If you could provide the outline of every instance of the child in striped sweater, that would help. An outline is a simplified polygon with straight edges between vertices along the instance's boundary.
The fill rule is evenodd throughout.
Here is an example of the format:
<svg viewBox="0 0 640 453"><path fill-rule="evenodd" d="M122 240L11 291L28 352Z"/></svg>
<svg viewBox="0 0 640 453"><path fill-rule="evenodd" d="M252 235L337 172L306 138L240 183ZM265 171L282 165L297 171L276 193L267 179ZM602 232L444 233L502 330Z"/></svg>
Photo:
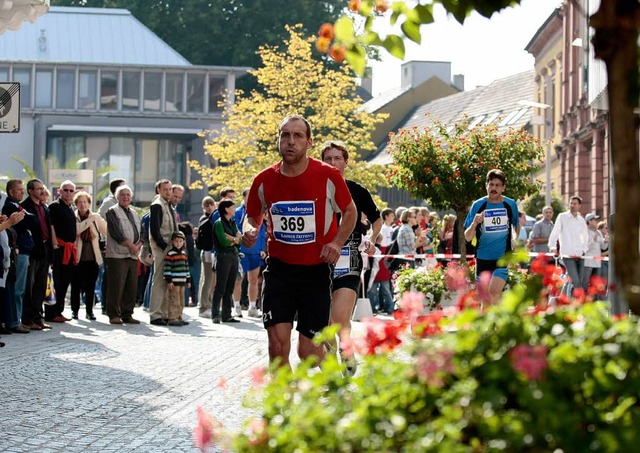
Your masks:
<svg viewBox="0 0 640 453"><path fill-rule="evenodd" d="M185 235L180 231L175 231L172 235L172 248L165 254L164 269L164 277L167 282L168 316L168 326L181 326L186 325L189 323L182 320L182 313L184 305L185 286L189 288L191 284L191 279L189 271L188 258L185 248Z"/></svg>

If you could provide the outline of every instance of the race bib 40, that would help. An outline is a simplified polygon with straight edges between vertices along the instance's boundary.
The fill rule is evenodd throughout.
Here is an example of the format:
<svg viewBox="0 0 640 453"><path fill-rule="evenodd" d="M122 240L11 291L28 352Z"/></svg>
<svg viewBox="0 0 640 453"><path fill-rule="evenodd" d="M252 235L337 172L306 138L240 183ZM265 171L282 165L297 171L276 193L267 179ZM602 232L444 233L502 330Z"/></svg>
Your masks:
<svg viewBox="0 0 640 453"><path fill-rule="evenodd" d="M484 231L487 233L495 233L507 231L509 226L507 211L505 208L501 208L497 209L488 209L484 211Z"/></svg>

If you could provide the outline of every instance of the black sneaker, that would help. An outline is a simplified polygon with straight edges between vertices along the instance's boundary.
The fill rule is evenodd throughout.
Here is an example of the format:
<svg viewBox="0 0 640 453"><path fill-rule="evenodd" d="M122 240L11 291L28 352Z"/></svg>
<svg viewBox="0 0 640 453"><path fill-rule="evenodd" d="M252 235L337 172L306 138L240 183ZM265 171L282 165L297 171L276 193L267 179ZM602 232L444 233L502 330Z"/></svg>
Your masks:
<svg viewBox="0 0 640 453"><path fill-rule="evenodd" d="M237 323L241 322L237 319L233 317L229 317L231 318L226 318L222 320L222 322L227 323Z"/></svg>
<svg viewBox="0 0 640 453"><path fill-rule="evenodd" d="M150 321L150 324L154 325L165 326L169 323L163 319L161 318L160 318Z"/></svg>
<svg viewBox="0 0 640 453"><path fill-rule="evenodd" d="M215 324L220 324L221 322L221 317L217 316L216 316L212 318L212 322Z"/></svg>
<svg viewBox="0 0 640 453"><path fill-rule="evenodd" d="M72 315L72 319L77 320L78 320L78 314L77 312L73 312Z"/></svg>
<svg viewBox="0 0 640 453"><path fill-rule="evenodd" d="M184 326L189 325L189 322L182 320L181 321L182 325Z"/></svg>

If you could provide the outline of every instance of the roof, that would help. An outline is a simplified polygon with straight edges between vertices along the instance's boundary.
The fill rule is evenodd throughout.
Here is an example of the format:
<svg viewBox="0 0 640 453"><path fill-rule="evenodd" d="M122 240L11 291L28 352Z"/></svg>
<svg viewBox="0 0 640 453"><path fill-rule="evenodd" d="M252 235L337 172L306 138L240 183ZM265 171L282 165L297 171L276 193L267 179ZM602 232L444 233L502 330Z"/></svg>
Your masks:
<svg viewBox="0 0 640 453"><path fill-rule="evenodd" d="M0 60L92 64L118 64L137 65L190 66L188 61L132 15L129 11L121 9L61 7L51 7L49 11L32 24L26 22L20 30L6 32L0 36Z"/></svg>
<svg viewBox="0 0 640 453"><path fill-rule="evenodd" d="M410 86L404 88L396 87L381 93L374 97L369 100L362 105L362 109L367 112L377 112L385 106L399 97L403 94L411 90Z"/></svg>
<svg viewBox="0 0 640 453"><path fill-rule="evenodd" d="M404 122L399 125L398 129L425 128L434 124L434 121L439 121L446 125L452 125L456 122L462 121L466 115L470 125L495 123L499 125L499 129L518 128L526 126L531 120L533 113L533 107L521 104L520 101L533 101L535 89L534 80L534 70L525 72L494 81L490 85L440 98L419 107ZM386 153L386 143L381 149L369 162L385 165L391 163L391 157Z"/></svg>

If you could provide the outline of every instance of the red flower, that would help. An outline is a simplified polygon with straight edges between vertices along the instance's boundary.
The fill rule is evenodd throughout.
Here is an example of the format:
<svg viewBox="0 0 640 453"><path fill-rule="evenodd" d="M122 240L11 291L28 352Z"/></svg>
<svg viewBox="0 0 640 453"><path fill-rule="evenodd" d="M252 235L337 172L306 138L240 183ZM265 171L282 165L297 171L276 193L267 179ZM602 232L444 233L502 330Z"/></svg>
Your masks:
<svg viewBox="0 0 640 453"><path fill-rule="evenodd" d="M360 0L349 0L348 6L351 11L356 13L359 11L360 5Z"/></svg>
<svg viewBox="0 0 640 453"><path fill-rule="evenodd" d="M585 303L587 300L586 293L584 289L582 288L575 288L573 291L573 296L574 300L578 303Z"/></svg>
<svg viewBox="0 0 640 453"><path fill-rule="evenodd" d="M464 310L468 308L478 308L480 305L479 301L476 298L476 294L474 289L468 292L460 295L457 302L457 306L458 310Z"/></svg>
<svg viewBox="0 0 640 453"><path fill-rule="evenodd" d="M413 334L421 338L424 338L440 334L442 330L439 324L444 315L442 311L435 311L435 312L422 316L418 316L412 326L412 330Z"/></svg>
<svg viewBox="0 0 640 453"><path fill-rule="evenodd" d="M332 42L335 36L335 33L333 24L327 23L323 23L320 28L318 32L318 36L326 38L330 40Z"/></svg>
<svg viewBox="0 0 640 453"><path fill-rule="evenodd" d="M548 258L542 253L541 253L531 262L530 267L531 272L540 275L545 275L547 270Z"/></svg>
<svg viewBox="0 0 640 453"><path fill-rule="evenodd" d="M375 7L376 12L381 14L387 11L389 7L389 4L387 0L376 0Z"/></svg>
<svg viewBox="0 0 640 453"><path fill-rule="evenodd" d="M346 53L346 49L344 45L333 45L329 50L328 55L335 61L339 63L343 61L345 57Z"/></svg>
<svg viewBox="0 0 640 453"><path fill-rule="evenodd" d="M370 355L378 352L394 350L402 341L399 336L405 325L404 323L396 320L386 322L375 318L370 320L366 324L366 331L363 340L362 348L360 348L363 354Z"/></svg>
<svg viewBox="0 0 640 453"><path fill-rule="evenodd" d="M628 314L624 313L619 313L621 314L616 314L612 315L612 320L617 322L625 319L628 318Z"/></svg>
<svg viewBox="0 0 640 453"><path fill-rule="evenodd" d="M517 371L522 373L530 380L541 380L544 372L548 366L547 357L548 349L544 346L533 346L525 344L520 344L511 349L509 355L513 368Z"/></svg>
<svg viewBox="0 0 640 453"><path fill-rule="evenodd" d="M605 295L607 287L607 279L603 277L593 275L591 278L589 283L588 290L589 294L593 296L598 295Z"/></svg>

